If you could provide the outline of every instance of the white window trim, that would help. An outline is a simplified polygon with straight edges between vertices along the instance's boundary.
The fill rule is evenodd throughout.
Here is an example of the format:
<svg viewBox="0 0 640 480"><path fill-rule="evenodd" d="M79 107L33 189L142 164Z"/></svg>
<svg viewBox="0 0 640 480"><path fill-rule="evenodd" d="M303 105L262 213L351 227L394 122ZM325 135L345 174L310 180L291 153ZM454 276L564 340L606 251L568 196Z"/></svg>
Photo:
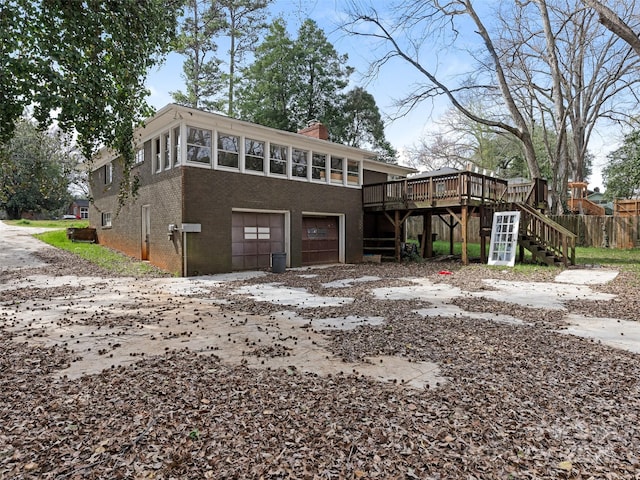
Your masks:
<svg viewBox="0 0 640 480"><path fill-rule="evenodd" d="M134 166L142 165L145 161L145 153L144 142L141 146L137 147L134 156Z"/></svg>
<svg viewBox="0 0 640 480"><path fill-rule="evenodd" d="M111 185L113 182L113 161L109 161L111 162L107 162L104 166L104 185Z"/></svg>
<svg viewBox="0 0 640 480"><path fill-rule="evenodd" d="M184 164L186 165L211 169L213 164L214 147L213 144L216 138L214 129L193 125L194 124L185 125L185 135L181 138L185 138L184 147L181 151L184 150ZM195 161L189 161L188 158L187 153L189 145L201 147L204 146L193 144L189 144L187 139L188 137L188 129L191 128L211 132L211 138L210 153L211 157L208 163L199 162Z"/></svg>
<svg viewBox="0 0 640 480"><path fill-rule="evenodd" d="M153 165L152 170L152 174L156 174L162 172L162 157L161 153L162 145L162 135L158 135L152 139L152 161Z"/></svg>
<svg viewBox="0 0 640 480"><path fill-rule="evenodd" d="M101 217L101 227L104 228L112 228L112 212L102 212ZM105 222L105 217L108 216L108 222Z"/></svg>
<svg viewBox="0 0 640 480"><path fill-rule="evenodd" d="M329 153L333 150L315 150L310 146L303 143L286 141L286 139L278 139L274 140L247 132L234 131L228 128L218 128L214 125L196 121L192 122L181 121L178 125L174 125L160 134L160 147L163 151L163 135L169 134L169 150L170 166L165 168L163 152L159 152L162 171L169 170L181 165L187 165L191 167L268 177L283 180L292 180L318 184L325 184L338 187L358 189L362 188L363 182L364 160L359 158L355 158L341 152ZM212 142L211 149L212 163L187 162L186 153L186 139L187 127L212 131ZM239 138L238 168L221 165L218 160L219 151L218 146L219 135L230 135ZM265 146L264 163L263 171L250 170L246 168L245 143L246 139L263 142ZM278 174L271 171L270 149L272 144L284 146L287 150L286 174ZM293 149L304 150L307 155L307 175L303 177L293 176ZM319 179L312 178L314 153L325 156L325 179ZM330 162L333 157L343 159L343 179L341 183L331 181L331 166ZM350 184L348 180L348 161L356 162L358 166L358 184ZM174 164L173 158L174 154L176 128L180 130L181 144L178 164ZM153 142L152 150L156 148Z"/></svg>
<svg viewBox="0 0 640 480"><path fill-rule="evenodd" d="M330 172L330 168L328 168L329 160L332 155L319 151L312 151L310 158L311 158L310 162L310 172L308 172L309 181L315 183L322 183L329 184L330 180L328 177L328 169ZM324 156L325 160L324 165L324 180L322 177L322 172L319 179L313 179L313 169L317 167L313 167L313 157L314 153L316 155L320 155Z"/></svg>
<svg viewBox="0 0 640 480"><path fill-rule="evenodd" d="M242 164L242 168L241 173L249 174L252 175L265 176L268 168L266 164L270 161L267 155L270 151L268 150L269 146L268 142L264 140L249 136L241 136ZM247 139L257 142L261 142L264 144L263 149L263 170L259 171L246 168L246 147L245 143Z"/></svg>
<svg viewBox="0 0 640 480"><path fill-rule="evenodd" d="M186 164L186 148L185 144L186 132L186 127L184 123L181 123L177 126L173 126L170 131L171 131L171 157L170 168L172 169L180 166ZM176 145L176 137L175 133L177 129L179 133L179 141ZM178 150L177 155L173 152L177 148Z"/></svg>
<svg viewBox="0 0 640 480"><path fill-rule="evenodd" d="M239 173L243 173L244 165L243 150L244 152L244 136L235 133L231 133L223 130L215 130L215 145L214 168L219 170L224 171ZM231 167L219 164L218 159L218 141L220 135L225 135L237 137L239 138L238 153L238 167Z"/></svg>

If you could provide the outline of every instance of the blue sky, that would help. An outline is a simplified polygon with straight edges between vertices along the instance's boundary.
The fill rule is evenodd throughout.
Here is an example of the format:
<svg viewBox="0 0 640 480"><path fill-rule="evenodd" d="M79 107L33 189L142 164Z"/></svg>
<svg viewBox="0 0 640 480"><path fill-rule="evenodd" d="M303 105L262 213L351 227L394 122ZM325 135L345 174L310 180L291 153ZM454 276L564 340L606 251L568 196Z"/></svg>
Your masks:
<svg viewBox="0 0 640 480"><path fill-rule="evenodd" d="M307 18L315 20L339 54L347 54L349 58L348 64L356 69L351 78L352 86L360 85L373 95L383 116L393 116L396 112L393 101L410 92L413 84L422 80L420 74L411 67L397 60L385 66L378 76L373 79L364 78L373 55L371 46L361 37L352 37L339 30L338 26L345 17L346 0L275 0L270 8L271 19L281 16L285 19L292 36L296 36L299 25ZM385 131L387 138L395 148L400 151L417 143L424 134L436 128L433 124L451 105L443 98L430 102L425 102L405 116L393 121L388 121ZM181 77L182 71L182 56L172 53L161 68L152 72L149 76L147 85L151 92L150 102L153 107L160 108L172 101L169 91L184 89L184 83ZM607 153L618 145L611 142L612 136L595 134L589 148L596 158L596 167L590 181L590 188L597 186L603 188L599 165L605 162ZM436 46L433 52L426 52L422 54L439 56L441 61L445 57L447 62L442 62L438 74L445 76L467 71L471 65L459 51L439 51ZM388 6L389 0L369 0L368 3L379 7ZM220 54L224 55L224 47L220 46Z"/></svg>

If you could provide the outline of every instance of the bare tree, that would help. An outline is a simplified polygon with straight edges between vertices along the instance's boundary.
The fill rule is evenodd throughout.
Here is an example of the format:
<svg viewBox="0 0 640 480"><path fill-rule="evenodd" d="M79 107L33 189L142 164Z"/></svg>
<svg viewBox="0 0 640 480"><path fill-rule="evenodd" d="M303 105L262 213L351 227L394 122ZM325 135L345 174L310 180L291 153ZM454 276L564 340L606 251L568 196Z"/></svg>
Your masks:
<svg viewBox="0 0 640 480"><path fill-rule="evenodd" d="M613 10L598 0L582 0L582 3L595 10L599 16L599 22L609 30L629 44L638 56L640 56L640 38L626 22Z"/></svg>
<svg viewBox="0 0 640 480"><path fill-rule="evenodd" d="M552 199L557 211L561 213L566 197L566 185L569 178L580 181L586 180L591 158L587 148L595 128L607 121L627 122L637 107L637 98L633 90L640 80L637 74L639 60L623 42L600 26L593 11L582 7L579 1L567 0L535 0L531 2L514 4L511 11L502 11L501 55L511 58L508 66L510 83L522 110L526 112L541 131L551 162ZM635 7L633 2L628 4L631 12Z"/></svg>
<svg viewBox="0 0 640 480"><path fill-rule="evenodd" d="M399 58L411 65L426 78L398 103L407 110L424 101L440 96L446 96L454 107L470 120L513 136L520 140L531 178L541 178L540 153L536 151L535 138L542 138L551 168L548 174L553 187L552 197L558 212L562 210L568 177L583 180L589 157L587 149L592 132L598 123L606 119L625 121L638 105L633 90L640 78L637 74L638 61L629 48L597 23L593 10L582 7L579 0L535 0L501 4L499 11L489 11L487 4L478 11L471 0L421 0L413 2L404 0L393 10L392 23L382 20L388 17L372 8L366 10L353 4L351 8L351 22L345 29L356 35L381 41L384 51L372 65L371 74L378 74L385 65ZM445 65L434 51L446 51L449 59L459 52L474 60L473 69L455 77L442 75ZM468 92L494 100L496 108L477 112L470 110L461 100ZM636 12L635 1L625 3L627 17ZM489 30L480 15L488 18L491 13L493 28Z"/></svg>
<svg viewBox="0 0 640 480"><path fill-rule="evenodd" d="M527 170L520 142L512 135L470 120L455 108L451 108L434 123L434 127L404 152L412 167L434 170L445 167L463 169L470 165L498 173L507 177L514 176L527 176ZM491 109L487 102L479 98L469 98L464 102L467 109L474 112L485 112ZM520 170L520 166L524 166L524 171Z"/></svg>
<svg viewBox="0 0 640 480"><path fill-rule="evenodd" d="M408 110L421 102L442 95L446 96L455 108L474 122L512 134L521 141L531 178L540 178L541 174L527 120L519 108L510 88L501 58L490 34L470 0L454 0L442 3L438 1L421 0L401 3L395 11L394 23L390 24L374 8L364 9L352 2L350 14L351 22L344 29L354 35L381 40L386 49L381 57L372 64L372 73L377 74L381 68L398 57L411 65L425 77L426 81L416 86L412 92L399 102ZM421 59L421 50L426 48L425 41L444 37L450 46L458 39L460 25L455 24L461 19L472 24L483 45L484 58L478 60L492 75L486 82L476 80L452 83L440 77L437 72L440 65L435 58L425 60ZM465 107L459 96L470 91L494 96L498 92L502 102L502 106L509 114L509 122L483 115L476 114Z"/></svg>

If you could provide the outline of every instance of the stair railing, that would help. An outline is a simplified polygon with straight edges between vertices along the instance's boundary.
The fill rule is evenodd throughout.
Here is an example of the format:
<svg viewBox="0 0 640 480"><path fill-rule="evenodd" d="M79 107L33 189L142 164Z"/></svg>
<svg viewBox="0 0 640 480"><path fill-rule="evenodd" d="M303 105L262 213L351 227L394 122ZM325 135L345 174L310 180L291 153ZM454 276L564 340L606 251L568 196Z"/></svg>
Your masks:
<svg viewBox="0 0 640 480"><path fill-rule="evenodd" d="M561 259L565 266L574 265L575 261L576 235L561 225L542 214L528 204L519 203L515 205L521 211L520 230L521 235L525 235L538 244L557 257Z"/></svg>

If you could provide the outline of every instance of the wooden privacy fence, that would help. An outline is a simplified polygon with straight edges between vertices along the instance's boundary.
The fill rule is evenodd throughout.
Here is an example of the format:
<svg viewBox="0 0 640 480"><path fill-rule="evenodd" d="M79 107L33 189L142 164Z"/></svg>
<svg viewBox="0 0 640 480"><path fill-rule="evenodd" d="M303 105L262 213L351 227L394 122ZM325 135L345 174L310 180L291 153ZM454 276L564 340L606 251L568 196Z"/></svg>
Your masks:
<svg viewBox="0 0 640 480"><path fill-rule="evenodd" d="M629 248L640 247L640 217L597 216L581 215L547 215L551 219L577 235L576 245L584 247L601 247L605 245L610 248ZM436 240L449 240L449 227L437 217L433 217L432 232L436 234ZM407 223L407 230L408 238L418 238L418 234L422 233L422 217L410 217ZM469 219L468 241L472 243L480 243L479 232L479 218L473 217ZM461 228L458 224L454 229L454 242L461 242Z"/></svg>
<svg viewBox="0 0 640 480"><path fill-rule="evenodd" d="M549 217L577 235L577 246L605 247L625 249L640 246L640 240L639 221L640 217L636 216L631 217L609 216L573 215L550 216Z"/></svg>

